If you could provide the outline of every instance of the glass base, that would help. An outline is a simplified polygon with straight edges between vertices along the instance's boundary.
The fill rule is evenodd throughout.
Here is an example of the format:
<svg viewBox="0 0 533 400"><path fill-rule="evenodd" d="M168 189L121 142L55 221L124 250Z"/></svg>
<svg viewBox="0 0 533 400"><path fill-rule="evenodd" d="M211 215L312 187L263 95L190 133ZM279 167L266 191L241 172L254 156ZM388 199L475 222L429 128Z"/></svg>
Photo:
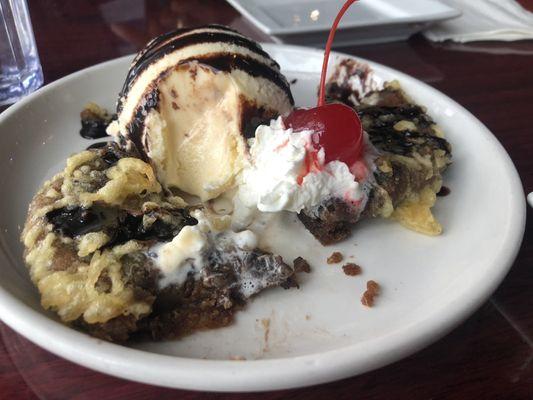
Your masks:
<svg viewBox="0 0 533 400"><path fill-rule="evenodd" d="M0 75L0 105L12 104L38 89L43 83L43 75L40 63L30 70L20 71L3 71Z"/></svg>

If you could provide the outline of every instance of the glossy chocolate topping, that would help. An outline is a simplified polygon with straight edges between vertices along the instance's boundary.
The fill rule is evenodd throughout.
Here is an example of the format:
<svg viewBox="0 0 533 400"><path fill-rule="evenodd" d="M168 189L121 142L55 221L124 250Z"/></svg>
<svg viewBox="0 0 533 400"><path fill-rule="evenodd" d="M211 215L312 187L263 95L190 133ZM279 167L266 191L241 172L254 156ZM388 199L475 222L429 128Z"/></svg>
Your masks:
<svg viewBox="0 0 533 400"><path fill-rule="evenodd" d="M144 123L144 119L150 110L157 108L159 100L159 90L154 85L150 85L144 96L140 106L137 107L133 120L128 126L129 140L134 146L137 152L143 160L147 161L147 154L150 149L146 149L142 142L142 134Z"/></svg>
<svg viewBox="0 0 533 400"><path fill-rule="evenodd" d="M232 33L238 33L238 32L222 25L211 24L203 27L189 28L182 28L171 31L158 36L153 39L137 54L132 63L134 65L143 59L145 59L158 48L167 43L172 39L186 33L191 32L202 29L216 29Z"/></svg>
<svg viewBox="0 0 533 400"><path fill-rule="evenodd" d="M294 104L294 102L289 84L283 75L276 69L274 69L267 65L250 57L228 53L213 53L206 55L192 58L181 61L180 64L185 64L189 62L196 61L202 64L207 65L218 71L230 72L235 69L238 69L243 71L254 77L261 77L271 81L272 82L282 89L290 100L291 104Z"/></svg>
<svg viewBox="0 0 533 400"><path fill-rule="evenodd" d="M166 55L188 46L205 43L215 43L219 42L237 45L268 59L270 66L248 58L249 62L236 62L230 63L223 60L217 64L225 66L219 70L229 71L235 68L241 69L255 76L261 76L272 81L286 93L293 103L289 85L283 75L278 72L279 66L256 42L239 35L234 31L228 28L215 25L209 25L204 29L217 29L218 31L200 31L196 33L184 34L194 30L178 30L161 35L150 42L147 46L135 59L129 71L119 97L118 112L122 110L122 103L139 75L151 65ZM204 57L197 57L196 60L203 62ZM213 61L212 67L217 68ZM229 52L228 56L233 57ZM210 54L208 57L213 58Z"/></svg>
<svg viewBox="0 0 533 400"><path fill-rule="evenodd" d="M275 83L285 91L292 104L294 104L294 102L290 88L284 76L276 70L250 57L242 56L226 53L212 53L205 56L201 56L183 60L177 65L169 68L161 73L154 83L162 79L172 71L182 65L195 61L219 71L231 72L232 70L237 69L244 71L250 75L256 77L262 77ZM148 149L145 149L142 140L144 122L144 118L150 110L157 108L159 100L159 93L156 85L152 84L147 89L140 105L136 108L134 117L128 126L129 140L133 143L143 159L147 158L146 156ZM259 113L264 117L254 119L257 124L243 126L246 137L252 137L256 127L260 124L275 116L268 113L266 109Z"/></svg>

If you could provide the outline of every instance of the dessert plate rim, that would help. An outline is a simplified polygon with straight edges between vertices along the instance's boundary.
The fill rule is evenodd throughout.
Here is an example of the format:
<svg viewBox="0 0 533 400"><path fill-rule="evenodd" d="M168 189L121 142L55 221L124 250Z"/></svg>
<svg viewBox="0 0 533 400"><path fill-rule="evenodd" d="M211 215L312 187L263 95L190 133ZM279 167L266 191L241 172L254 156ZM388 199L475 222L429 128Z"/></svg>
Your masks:
<svg viewBox="0 0 533 400"><path fill-rule="evenodd" d="M292 388L319 384L363 373L398 360L409 355L442 337L470 315L485 301L501 282L509 270L519 250L525 227L526 202L519 176L508 154L490 131L466 109L434 88L397 70L357 57L361 61L369 63L371 67L393 74L400 80L423 85L424 89L445 100L452 107L475 122L480 135L498 148L502 159L502 166L514 189L523 195L510 196L512 219L507 230L502 231L502 239L508 245L493 260L494 266L482 279L483 284L472 288L469 294L458 294L447 304L414 327L408 326L380 337L370 342L356 343L337 349L302 356L244 361L195 359L156 354L102 341L76 331L61 324L36 311L14 296L0 277L0 318L13 329L34 343L61 357L94 370L130 380L156 385L175 388L211 391L259 391ZM81 78L90 71L105 69L124 62L133 56L125 56L93 66L66 76L42 88L0 114L0 129L5 119L29 109L33 101L48 92L61 89L65 84ZM322 51L298 46L263 44L266 52L314 53ZM0 251L5 262L9 262L9 255L2 242ZM343 57L356 58L342 53L334 53Z"/></svg>

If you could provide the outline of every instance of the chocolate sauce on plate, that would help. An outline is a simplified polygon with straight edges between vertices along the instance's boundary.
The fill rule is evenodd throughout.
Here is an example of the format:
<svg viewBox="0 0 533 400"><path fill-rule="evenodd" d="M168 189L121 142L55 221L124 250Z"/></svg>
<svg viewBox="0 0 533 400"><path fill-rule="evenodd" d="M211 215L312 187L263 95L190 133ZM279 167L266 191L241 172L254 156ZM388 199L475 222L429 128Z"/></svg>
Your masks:
<svg viewBox="0 0 533 400"><path fill-rule="evenodd" d="M448 196L451 192L451 189L445 186L442 186L440 190L437 194L437 196L442 197Z"/></svg>
<svg viewBox="0 0 533 400"><path fill-rule="evenodd" d="M97 142L90 145L86 148L86 150L97 149L102 148L109 144L111 142Z"/></svg>

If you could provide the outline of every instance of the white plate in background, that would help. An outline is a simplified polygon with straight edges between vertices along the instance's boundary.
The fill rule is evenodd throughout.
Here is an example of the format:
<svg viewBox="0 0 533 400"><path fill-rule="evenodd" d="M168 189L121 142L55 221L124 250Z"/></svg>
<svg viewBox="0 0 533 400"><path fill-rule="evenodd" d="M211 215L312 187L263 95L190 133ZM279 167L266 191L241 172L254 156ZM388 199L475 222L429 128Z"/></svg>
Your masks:
<svg viewBox="0 0 533 400"><path fill-rule="evenodd" d="M18 332L49 351L84 366L112 375L144 383L179 388L214 391L246 391L271 390L317 384L362 373L395 361L420 349L444 335L478 308L502 281L516 257L524 231L525 199L518 175L507 153L485 126L460 105L431 87L402 73L375 63L370 63L378 76L386 80L397 79L414 99L427 107L428 111L441 126L452 144L454 163L445 176L445 185L451 188L451 195L439 199L434 211L445 228L441 237L428 237L409 231L390 221L372 220L359 222L351 239L334 246L322 247L291 217L281 225L275 249L288 260L301 255L310 261L314 271L302 278L300 290L273 289L262 293L244 310L237 314L236 323L230 327L198 333L177 341L122 346L97 340L63 325L40 307L38 294L31 283L21 257L22 248L18 238L30 199L45 179L61 168L67 156L83 149L90 143L79 137L79 113L88 100L112 108L131 60L125 57L95 66L68 76L39 90L1 114L0 185L5 189L0 198L0 318ZM289 80L297 79L293 89L297 105L314 105L323 52L294 46L264 45L265 49L278 61ZM335 250L363 267L363 275L354 278L344 275L340 266L327 265L325 259ZM384 289L373 309L361 306L360 299L368 279L378 281ZM269 334L265 334L264 320L270 320ZM247 361L230 361L232 357L245 357Z"/></svg>
<svg viewBox="0 0 533 400"><path fill-rule="evenodd" d="M436 0L361 0L351 6L342 19L336 34L334 46L375 43L403 40L433 23L457 17L462 12ZM229 3L261 30L283 42L303 45L324 46L332 23L344 1L324 0L228 0Z"/></svg>

